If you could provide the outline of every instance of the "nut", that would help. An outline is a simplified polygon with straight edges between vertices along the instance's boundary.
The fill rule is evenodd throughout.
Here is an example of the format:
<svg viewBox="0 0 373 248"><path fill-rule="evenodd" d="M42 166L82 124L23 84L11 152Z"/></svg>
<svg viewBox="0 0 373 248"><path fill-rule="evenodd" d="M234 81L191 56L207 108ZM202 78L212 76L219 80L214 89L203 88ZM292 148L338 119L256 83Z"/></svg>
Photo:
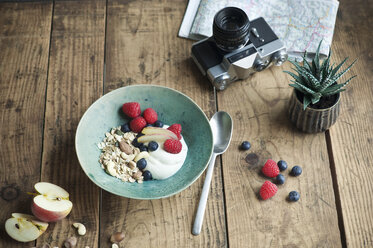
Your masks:
<svg viewBox="0 0 373 248"><path fill-rule="evenodd" d="M124 135L124 132L120 131L122 130L117 129L115 132L115 134L122 136Z"/></svg>
<svg viewBox="0 0 373 248"><path fill-rule="evenodd" d="M86 234L86 227L81 223L76 223L78 222L74 223L73 224L73 225L76 229L77 227L78 234L82 236Z"/></svg>
<svg viewBox="0 0 373 248"><path fill-rule="evenodd" d="M142 173L140 170L138 171L134 173L133 173L132 177L138 180L139 179L141 178L142 174Z"/></svg>
<svg viewBox="0 0 373 248"><path fill-rule="evenodd" d="M125 236L123 232L117 232L113 234L112 234L110 238L110 242L113 243L117 243L121 242L124 238Z"/></svg>
<svg viewBox="0 0 373 248"><path fill-rule="evenodd" d="M114 167L115 167L115 163L113 161L109 161L107 164L106 169L109 174L115 177L116 175L116 171Z"/></svg>
<svg viewBox="0 0 373 248"><path fill-rule="evenodd" d="M134 154L137 155L140 153L140 149L136 147L134 149Z"/></svg>
<svg viewBox="0 0 373 248"><path fill-rule="evenodd" d="M132 149L132 147L128 144L126 142L123 138L119 143L120 150L126 154L128 155L133 154Z"/></svg>
<svg viewBox="0 0 373 248"><path fill-rule="evenodd" d="M131 161L135 158L135 154L133 154L127 155L126 153L122 152L120 155L122 159L126 160Z"/></svg>
<svg viewBox="0 0 373 248"><path fill-rule="evenodd" d="M72 248L76 247L77 242L77 238L73 236L74 237L70 237L64 241L64 244L65 248Z"/></svg>
<svg viewBox="0 0 373 248"><path fill-rule="evenodd" d="M128 161L130 161L134 160L134 159L136 155L135 154L131 154L130 156L129 154Z"/></svg>
<svg viewBox="0 0 373 248"><path fill-rule="evenodd" d="M135 137L134 133L130 132L126 132L128 133L124 133L123 138L131 143L134 139Z"/></svg>
<svg viewBox="0 0 373 248"><path fill-rule="evenodd" d="M133 161L129 161L128 166L131 170L134 170L136 167L136 163Z"/></svg>
<svg viewBox="0 0 373 248"><path fill-rule="evenodd" d="M41 248L51 248L51 246L49 244L45 243L44 243Z"/></svg>
<svg viewBox="0 0 373 248"><path fill-rule="evenodd" d="M134 159L135 163L136 162L143 158L148 158L150 156L148 152L144 151L142 152L140 152Z"/></svg>

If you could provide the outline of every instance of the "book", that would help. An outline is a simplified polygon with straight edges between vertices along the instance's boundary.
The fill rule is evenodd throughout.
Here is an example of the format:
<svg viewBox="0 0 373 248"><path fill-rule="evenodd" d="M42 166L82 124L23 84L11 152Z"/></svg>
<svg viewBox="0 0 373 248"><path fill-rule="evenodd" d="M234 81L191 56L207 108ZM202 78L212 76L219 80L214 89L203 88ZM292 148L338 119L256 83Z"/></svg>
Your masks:
<svg viewBox="0 0 373 248"><path fill-rule="evenodd" d="M309 54L312 57L316 50L320 41L323 40L320 50L321 55L327 56L332 42L335 24L339 3L337 0L243 0L189 0L188 5L178 35L181 37L197 40L212 36L212 25L214 16L220 9L230 6L240 8L245 11L250 21L261 16L265 19L277 35L284 43L290 58L296 59L301 57L306 49Z"/></svg>

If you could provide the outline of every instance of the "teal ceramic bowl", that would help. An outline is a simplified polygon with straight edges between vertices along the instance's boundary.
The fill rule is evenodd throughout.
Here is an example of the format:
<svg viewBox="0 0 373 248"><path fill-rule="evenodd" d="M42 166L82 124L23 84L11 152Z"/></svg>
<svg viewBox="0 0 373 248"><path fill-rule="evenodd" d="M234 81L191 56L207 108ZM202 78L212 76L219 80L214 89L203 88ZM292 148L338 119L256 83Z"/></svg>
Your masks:
<svg viewBox="0 0 373 248"><path fill-rule="evenodd" d="M100 98L90 106L81 119L77 128L75 141L76 151L81 167L89 178L97 185L108 192L125 197L137 199L155 199L168 197L177 193L187 188L202 174L206 167L212 153L213 145L213 140L212 133L209 121L204 113L196 103L191 99L185 95L173 89L159 86L147 85L137 85L120 88L109 93ZM142 110L151 107L157 111L160 120L169 125L175 123L180 123L182 126L182 134L188 146L188 152L186 160L181 168L176 174L165 180L157 180L145 181L141 184L135 183L124 182L107 174L101 167L98 161L101 152L96 145L102 141L106 132L110 131L111 127L116 127L130 120L121 112L121 107L124 102L139 102Z"/></svg>

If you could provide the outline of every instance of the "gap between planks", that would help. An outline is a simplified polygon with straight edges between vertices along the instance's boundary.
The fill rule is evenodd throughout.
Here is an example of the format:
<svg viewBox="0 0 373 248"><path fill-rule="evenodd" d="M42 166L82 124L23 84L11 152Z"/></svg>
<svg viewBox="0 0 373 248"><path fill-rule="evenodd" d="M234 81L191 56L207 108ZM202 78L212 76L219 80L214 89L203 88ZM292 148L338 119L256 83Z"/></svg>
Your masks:
<svg viewBox="0 0 373 248"><path fill-rule="evenodd" d="M108 0L106 0L105 5L105 16L104 39L104 46L103 65L103 81L102 95L106 94L105 93L105 88L106 68L106 53L107 33L107 26L108 6ZM98 227L98 247L100 247L101 243L101 235L102 227L101 229L102 207L103 191L100 187L99 192L99 208L98 213L99 215L98 220L99 220Z"/></svg>
<svg viewBox="0 0 373 248"><path fill-rule="evenodd" d="M347 243L345 229L343 218L343 214L341 205L341 201L338 183L335 164L332 147L332 144L329 130L328 129L325 133L325 138L327 147L327 151L329 160L333 187L335 198L336 207L338 219L338 224L340 232L341 243L343 248L347 248Z"/></svg>
<svg viewBox="0 0 373 248"><path fill-rule="evenodd" d="M220 168L221 172L221 177L223 196L223 201L225 226L226 231L225 234L226 239L227 243L227 248L229 248L230 247L229 238L228 218L227 213L227 204L225 187L224 180L223 161L222 156L225 154L223 154L219 156L220 164L221 164ZM218 90L215 88L217 87L213 87L215 103L215 112L218 112L219 110L218 97Z"/></svg>
<svg viewBox="0 0 373 248"><path fill-rule="evenodd" d="M41 132L41 145L40 162L39 181L41 181L42 173L43 158L44 152L44 142L46 117L47 99L47 95L49 78L50 58L53 28L53 24L54 10L55 4L54 0L52 2L52 8L50 20L50 34L48 50L48 57L46 75L46 83L44 97L44 109L43 120L43 124ZM37 240L34 241L34 246L38 245L37 244Z"/></svg>

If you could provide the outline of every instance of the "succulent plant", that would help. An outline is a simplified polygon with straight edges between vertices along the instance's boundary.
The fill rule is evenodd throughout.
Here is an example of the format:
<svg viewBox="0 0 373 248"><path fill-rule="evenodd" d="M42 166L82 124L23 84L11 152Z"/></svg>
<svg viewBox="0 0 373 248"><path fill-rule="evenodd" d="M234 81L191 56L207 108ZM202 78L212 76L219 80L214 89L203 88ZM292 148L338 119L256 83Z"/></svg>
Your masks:
<svg viewBox="0 0 373 248"><path fill-rule="evenodd" d="M357 75L353 76L343 83L336 83L354 64L356 60L344 70L338 73L337 72L348 59L348 57L344 59L341 63L336 66L334 63L330 66L330 60L332 52L330 51L327 58L323 61L321 61L319 52L322 41L320 41L312 62L307 62L307 51L304 52L303 59L303 65L295 61L289 61L296 67L292 69L298 73L298 75L289 71L283 71L293 77L292 84L288 84L304 95L303 100L303 107L305 110L310 103L315 104L319 102L322 97L330 96L346 90L342 89Z"/></svg>

